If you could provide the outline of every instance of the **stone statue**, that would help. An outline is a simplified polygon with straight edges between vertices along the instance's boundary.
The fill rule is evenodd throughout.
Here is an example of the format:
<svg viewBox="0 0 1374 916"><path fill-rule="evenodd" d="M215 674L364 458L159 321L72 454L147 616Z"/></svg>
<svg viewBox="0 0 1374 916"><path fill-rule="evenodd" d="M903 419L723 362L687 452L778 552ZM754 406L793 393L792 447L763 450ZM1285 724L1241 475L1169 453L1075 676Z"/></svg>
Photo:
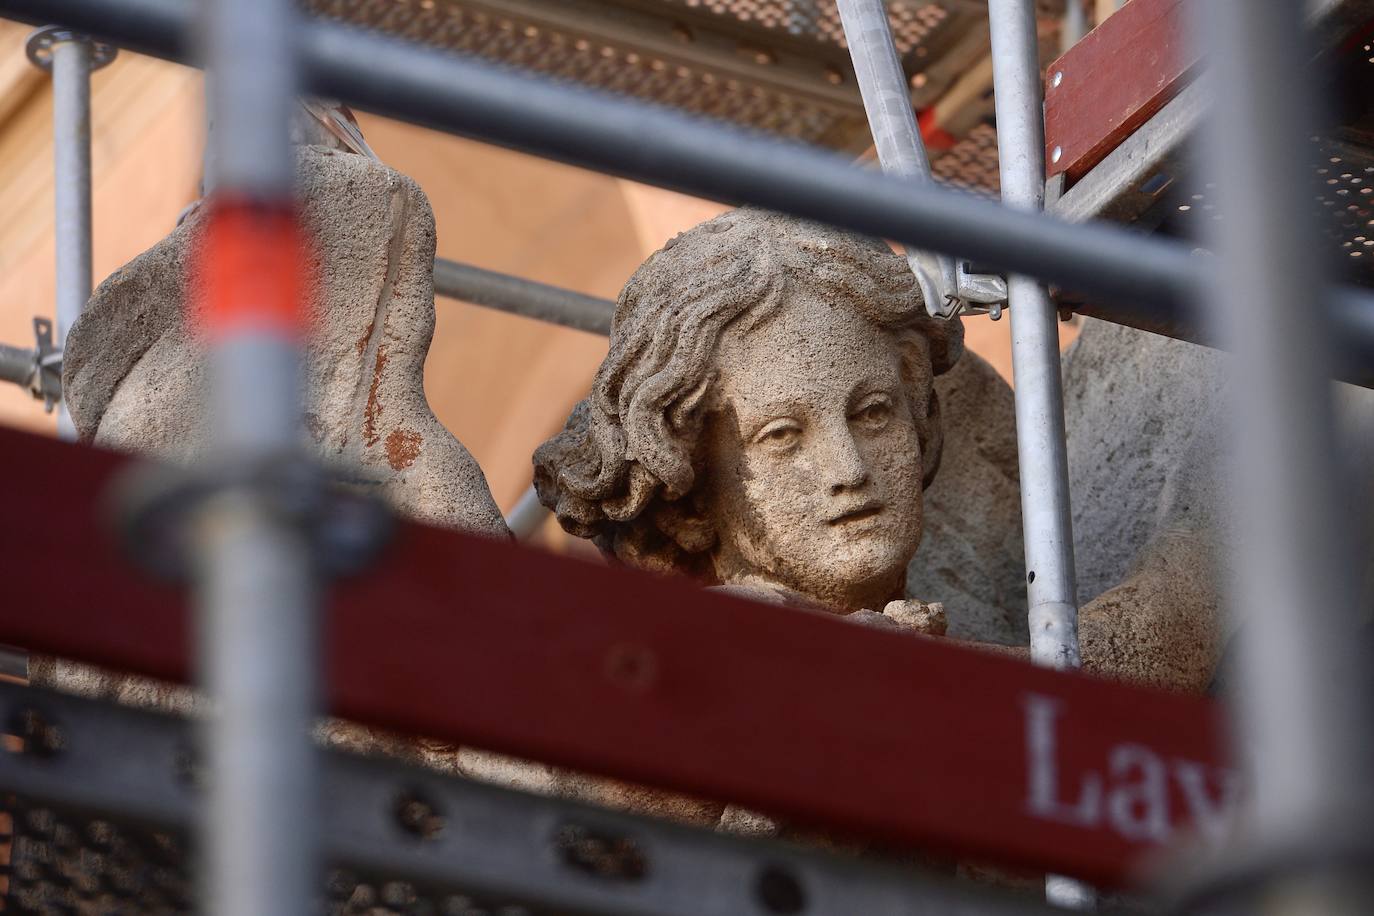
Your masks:
<svg viewBox="0 0 1374 916"><path fill-rule="evenodd" d="M968 418L942 418L935 378L952 370L963 352L961 323L928 317L906 261L881 242L760 210L737 210L678 235L640 267L619 298L608 357L563 431L535 452L535 480L541 500L570 532L594 540L606 555L631 566L679 573L763 600L830 609L857 620L944 635L944 608L906 597L907 570L924 530L923 491L935 478L947 434L966 437ZM1177 578L1206 580L1207 553L1190 538L1081 610L1084 666L1100 673L1177 689L1202 690L1210 683L1220 641L1214 594L1179 595Z"/></svg>
<svg viewBox="0 0 1374 916"><path fill-rule="evenodd" d="M304 361L305 423L310 447L321 460L363 468L399 512L429 522L498 537L510 536L478 463L434 415L423 390L423 370L435 323L432 271L435 242L434 218L426 197L413 181L366 156L320 146L306 146L296 149L302 220L313 242L317 289L310 306L312 329ZM190 461L202 443L204 357L185 313L200 306L188 295L187 278L204 220L204 212L193 208L173 233L100 284L69 336L64 361L64 394L81 440L176 461Z"/></svg>
<svg viewBox="0 0 1374 916"><path fill-rule="evenodd" d="M413 181L363 154L316 144L296 149L302 220L313 241L317 287L310 309L313 329L304 358L306 446L324 462L358 468L398 512L423 521L499 538L510 536L477 461L434 415L423 390L423 369L435 323L432 274L435 240L434 218L427 198ZM68 338L64 361L64 395L81 440L179 463L194 460L203 441L204 354L185 314L198 306L186 283L206 214L191 206L174 232L101 283ZM66 661L34 656L29 669L35 683L137 705L186 710L191 707L190 691ZM351 728L347 744L356 749L374 739L365 729ZM390 751L411 749L377 738Z"/></svg>
<svg viewBox="0 0 1374 916"><path fill-rule="evenodd" d="M677 573L757 599L836 611L857 620L939 637L947 627L941 605L907 599L907 574L925 528L923 491L936 477L948 431L969 444L968 424L993 418L1010 425L1009 411L968 418L943 418L935 379L953 370L964 349L961 322L929 318L906 260L878 241L768 212L740 210L722 215L673 238L637 270L620 295L607 358L563 430L535 452L535 481L541 501L570 533L591 539L612 560L645 569ZM1082 609L1084 666L1102 673L1187 690L1203 690L1210 679L1219 637L1211 599L1169 603L1155 581L1198 572L1183 547ZM777 834L780 826L753 812L566 773L556 778L557 791L592 801L750 833ZM969 500L944 512L972 511ZM963 527L982 525L981 518L964 518ZM1003 515L1020 528L1014 510ZM998 648L1025 656L1025 648Z"/></svg>
<svg viewBox="0 0 1374 916"><path fill-rule="evenodd" d="M932 380L952 367L962 352L962 325L927 315L906 261L882 243L762 211L740 210L722 215L674 238L640 267L620 296L608 357L564 430L535 453L535 480L541 500L570 532L593 539L605 553L632 566L682 573L756 598L851 612L891 610L928 618L927 628L942 632L938 609L903 602L907 565L922 539L922 491L939 469L942 444L940 406Z"/></svg>

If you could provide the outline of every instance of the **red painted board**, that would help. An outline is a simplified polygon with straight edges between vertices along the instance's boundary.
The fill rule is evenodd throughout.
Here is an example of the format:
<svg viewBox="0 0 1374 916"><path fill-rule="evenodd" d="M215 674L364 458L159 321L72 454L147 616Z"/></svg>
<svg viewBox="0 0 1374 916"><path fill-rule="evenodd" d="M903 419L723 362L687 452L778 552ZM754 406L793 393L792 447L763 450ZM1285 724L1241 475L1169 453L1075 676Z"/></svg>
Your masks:
<svg viewBox="0 0 1374 916"><path fill-rule="evenodd" d="M1187 12L1183 0L1131 0L1047 68L1045 92L1046 164L1048 176L1067 173L1071 182L1079 179L1166 104L1183 87L1198 59L1187 25Z"/></svg>
<svg viewBox="0 0 1374 916"><path fill-rule="evenodd" d="M328 706L335 715L747 805L804 823L831 826L987 861L1053 870L1107 884L1124 883L1159 840L1180 835L1192 810L1209 811L1233 777L1224 769L1219 710L1211 702L1052 671L959 645L855 625L833 615L748 602L675 580L597 565L416 524L405 524L375 569L333 587L323 630ZM7 584L0 602L0 642L158 676L182 679L188 666L188 615L176 590L146 580L126 563L110 532L102 493L128 457L0 430L0 503L10 515L0 534Z"/></svg>

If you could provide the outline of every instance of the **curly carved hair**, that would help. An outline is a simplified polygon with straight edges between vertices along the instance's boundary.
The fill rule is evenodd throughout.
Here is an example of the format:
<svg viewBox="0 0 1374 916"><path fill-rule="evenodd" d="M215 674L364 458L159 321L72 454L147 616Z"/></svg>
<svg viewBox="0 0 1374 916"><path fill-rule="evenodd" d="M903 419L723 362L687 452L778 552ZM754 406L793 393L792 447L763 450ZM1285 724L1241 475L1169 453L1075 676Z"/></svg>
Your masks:
<svg viewBox="0 0 1374 916"><path fill-rule="evenodd" d="M636 567L685 573L711 582L709 555L717 537L691 497L703 470L699 450L717 345L727 327L737 324L746 331L768 320L798 287L853 308L858 315L897 337L904 359L929 359L930 373L908 366L902 376L925 380L951 369L963 351L963 329L960 321L930 318L906 260L876 240L769 212L743 209L723 214L673 238L636 270L619 297L607 356L594 379L589 397L576 406L563 431L542 445L534 454L535 484L541 503L555 512L565 531L594 540L604 553ZM938 400L931 389L912 398L928 487L938 467L942 441Z"/></svg>

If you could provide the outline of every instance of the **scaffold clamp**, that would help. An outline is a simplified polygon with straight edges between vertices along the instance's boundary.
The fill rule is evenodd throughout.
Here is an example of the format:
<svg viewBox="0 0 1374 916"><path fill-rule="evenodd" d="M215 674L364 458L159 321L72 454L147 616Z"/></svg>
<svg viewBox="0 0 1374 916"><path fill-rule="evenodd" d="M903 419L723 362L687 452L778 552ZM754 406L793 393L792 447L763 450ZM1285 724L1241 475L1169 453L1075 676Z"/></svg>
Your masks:
<svg viewBox="0 0 1374 916"><path fill-rule="evenodd" d="M207 502L224 498L257 499L271 513L308 533L317 568L326 575L342 576L364 569L390 539L394 527L390 511L379 493L380 482L360 473L323 467L301 454L286 454L262 461L177 470L158 463L139 463L119 477L111 489L111 510L122 544L140 566L157 575L177 582L186 579L191 571L194 515Z"/></svg>
<svg viewBox="0 0 1374 916"><path fill-rule="evenodd" d="M55 405L62 399L62 387L61 382L63 359L63 352L55 346L53 323L51 319L36 316L33 320L36 354L33 374L30 378L29 389L34 397L43 401L45 412L51 413Z"/></svg>
<svg viewBox="0 0 1374 916"><path fill-rule="evenodd" d="M52 48L59 43L77 41L90 45L90 70L94 71L105 67L116 58L118 50L115 46L94 40L84 34L61 26L51 25L37 29L28 36L25 45L26 56L34 66L46 72L52 72Z"/></svg>

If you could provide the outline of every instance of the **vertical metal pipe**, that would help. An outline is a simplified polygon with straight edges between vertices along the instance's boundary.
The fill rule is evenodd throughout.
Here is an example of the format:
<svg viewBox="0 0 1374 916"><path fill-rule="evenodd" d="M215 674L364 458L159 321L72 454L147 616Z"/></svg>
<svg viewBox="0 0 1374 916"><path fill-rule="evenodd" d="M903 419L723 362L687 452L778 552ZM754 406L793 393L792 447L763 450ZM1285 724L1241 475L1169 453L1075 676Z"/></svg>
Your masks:
<svg viewBox="0 0 1374 916"><path fill-rule="evenodd" d="M316 703L316 584L309 537L261 484L224 490L201 508L197 520L197 589L202 677L214 705L206 736L212 770L209 811L205 824L207 910L227 916L296 916L313 910L318 882L315 753L309 737ZM292 315L301 308L291 256L278 261L268 232L278 232L278 242L293 241L293 172L287 127L297 88L291 0L208 0L204 20L214 185L202 257L208 305L210 453L220 469L267 467L296 449L300 411L299 342Z"/></svg>
<svg viewBox="0 0 1374 916"><path fill-rule="evenodd" d="M1087 8L1085 4L1086 0L1067 0L1064 16L1061 27L1060 53L1065 53L1086 35L1089 29Z"/></svg>
<svg viewBox="0 0 1374 916"><path fill-rule="evenodd" d="M1235 354L1230 403L1235 438L1229 483L1234 514L1231 604L1238 626L1238 684L1232 699L1238 715L1238 757L1251 768L1250 832L1257 843L1308 864L1287 869L1264 894L1270 912L1317 914L1370 912L1374 907L1368 870L1348 858L1351 843L1371 844L1374 807L1374 699L1368 659L1359 657L1356 570L1338 469L1329 369L1332 330L1324 313L1309 306L1324 293L1317 233L1310 219L1313 144L1308 139L1317 103L1301 0L1213 0L1199 5L1199 25L1209 44L1215 104L1206 126L1206 165L1217 186L1222 223L1210 223L1209 247L1217 254L1211 293L1219 305L1223 338Z"/></svg>
<svg viewBox="0 0 1374 916"><path fill-rule="evenodd" d="M314 832L317 821L314 750L308 737L315 706L315 590L310 575L310 547L300 532L284 527L264 500L247 493L227 492L201 509L197 531L202 554L197 572L202 680L213 702L207 746L212 772L209 803L202 842L207 858L204 912L237 916L248 913L270 916L295 916L313 911L318 883Z"/></svg>
<svg viewBox="0 0 1374 916"><path fill-rule="evenodd" d="M1078 667L1076 585L1072 544L1057 313L1044 288L1031 278L1014 275L1009 280L1018 441L1027 570L1032 657L1039 663L1059 668ZM1043 117L1034 0L990 0L989 9L994 65L995 97L1003 201L1010 207L1026 210L1042 210L1044 190Z"/></svg>
<svg viewBox="0 0 1374 916"><path fill-rule="evenodd" d="M1038 664L1061 669L1078 667L1077 602L1071 523L1061 371L1056 310L1045 288L1030 277L1013 275L1008 278L1017 431L1032 659ZM1002 198L1009 207L1034 211L1044 209L1044 131L1035 0L990 0L989 9ZM1077 908L1092 906L1092 890L1068 879L1050 876L1045 889L1050 901Z"/></svg>
<svg viewBox="0 0 1374 916"><path fill-rule="evenodd" d="M209 0L204 33L213 174L212 186L225 188L229 193L273 201L290 197L294 172L287 125L295 109L300 67L295 56L294 5L278 0Z"/></svg>
<svg viewBox="0 0 1374 916"><path fill-rule="evenodd" d="M51 44L55 175L56 322L59 348L64 348L68 332L85 307L92 290L91 144L90 76L92 67L92 45L86 39L68 33L69 37ZM58 435L67 440L75 439L75 429L63 402L58 413Z"/></svg>
<svg viewBox="0 0 1374 916"><path fill-rule="evenodd" d="M880 164L887 174L933 182L931 169L916 122L904 73L898 58L883 0L838 0L838 7ZM947 316L957 308L958 278L953 259L907 248L907 259L920 284L928 312L937 316Z"/></svg>

